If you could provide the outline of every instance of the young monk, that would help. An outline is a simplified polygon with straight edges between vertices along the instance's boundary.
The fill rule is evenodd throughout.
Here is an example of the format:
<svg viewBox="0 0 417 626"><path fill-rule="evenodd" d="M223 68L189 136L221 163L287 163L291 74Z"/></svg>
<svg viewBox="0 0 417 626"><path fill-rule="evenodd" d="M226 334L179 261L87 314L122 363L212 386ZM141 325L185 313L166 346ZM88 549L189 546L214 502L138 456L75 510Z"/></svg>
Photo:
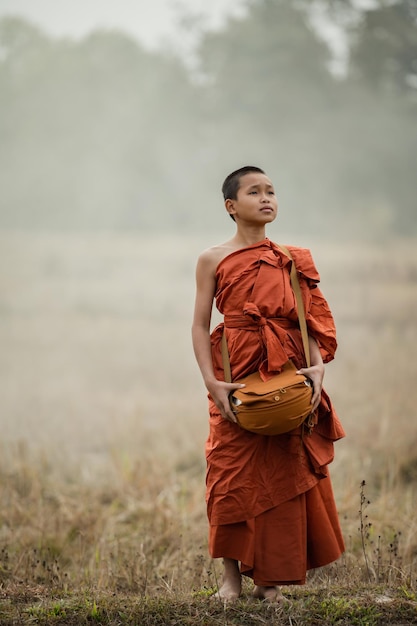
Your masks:
<svg viewBox="0 0 417 626"><path fill-rule="evenodd" d="M197 287L192 335L195 355L209 394L210 430L206 446L207 470L207 507L209 523L209 551L213 558L223 557L224 569L223 583L216 595L226 601L238 598L241 592L241 574L254 578L254 597L268 601L282 601L280 585L304 584L307 570L328 564L340 557L344 547L327 466L333 460L333 443L345 434L323 387L324 363L333 359L336 348L335 325L327 303L318 287L319 276L308 249L289 247L297 269L305 307L312 367L306 368L295 300L290 281L290 260L265 234L265 226L277 217L277 200L272 182L259 167L246 166L231 173L225 180L222 188L227 212L236 223L236 232L229 241L206 250L199 256L196 272ZM257 370L264 379L278 372L290 358L312 382L315 425L311 433L304 425L286 434L272 436L259 435L244 430L238 424L229 402L229 393L242 385L224 382L221 341L225 326L233 380L237 380ZM209 335L213 300L225 320Z"/></svg>

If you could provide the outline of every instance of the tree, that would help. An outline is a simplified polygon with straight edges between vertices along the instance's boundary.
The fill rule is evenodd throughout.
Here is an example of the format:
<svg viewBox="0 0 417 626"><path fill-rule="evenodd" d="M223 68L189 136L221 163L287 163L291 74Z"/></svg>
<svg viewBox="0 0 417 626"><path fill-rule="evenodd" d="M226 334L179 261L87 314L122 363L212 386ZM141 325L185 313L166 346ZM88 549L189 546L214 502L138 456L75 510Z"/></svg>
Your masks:
<svg viewBox="0 0 417 626"><path fill-rule="evenodd" d="M351 57L351 70L354 76L378 92L390 90L416 90L417 86L417 4L408 0L402 0L393 4L382 4L378 8L365 11L357 32L353 45Z"/></svg>
<svg viewBox="0 0 417 626"><path fill-rule="evenodd" d="M329 50L309 26L308 3L265 0L252 0L245 18L231 21L222 32L207 35L201 49L202 67L207 77L207 113L218 148L210 144L215 160L225 171L247 161L265 166L277 182L283 217L279 217L283 226L303 230L345 234L349 236L378 236L391 230L403 233L417 230L415 220L411 221L414 205L412 189L415 183L411 169L417 155L414 91L409 84L414 55L415 21L409 19L412 3L405 2L364 12L349 20L352 43L351 70L346 78L337 80L328 72ZM382 55L378 37L369 37L368 27L383 22L387 31L395 34L387 42ZM354 11L349 1L331 0L332 11ZM388 62L395 54L395 73ZM376 56L381 64L374 68L372 59ZM381 84L392 86L381 93Z"/></svg>
<svg viewBox="0 0 417 626"><path fill-rule="evenodd" d="M246 16L229 21L225 29L219 32L207 34L200 49L201 69L207 80L206 115L211 124L213 158L224 173L241 163L256 161L275 175L282 205L287 205L281 221L290 225L300 224L301 228L310 229L321 220L314 216L310 208L323 206L322 172L326 169L326 156L322 148L324 137L321 130L331 123L328 113L338 100L337 90L327 68L330 52L309 25L307 15L300 4L283 0L259 0L250 2Z"/></svg>
<svg viewBox="0 0 417 626"><path fill-rule="evenodd" d="M362 157L355 170L350 171L351 180L364 179L362 187L366 189L365 197L370 198L374 205L376 197L380 199L379 210L389 229L401 234L416 233L415 210L415 186L413 170L417 157L417 5L411 0L401 0L394 3L381 2L377 7L364 11L352 41L349 74L346 81L347 99L353 111L357 112L358 142Z"/></svg>
<svg viewBox="0 0 417 626"><path fill-rule="evenodd" d="M136 42L119 32L97 32L79 42L49 39L24 21L7 18L0 23L0 42L3 52L0 68L0 97L2 101L0 171L2 193L1 224L17 227L91 228L168 227L179 222L186 224L190 208L185 209L184 198L189 195L191 185L181 166L187 154L190 161L198 146L198 95L179 59L158 53L146 53Z"/></svg>

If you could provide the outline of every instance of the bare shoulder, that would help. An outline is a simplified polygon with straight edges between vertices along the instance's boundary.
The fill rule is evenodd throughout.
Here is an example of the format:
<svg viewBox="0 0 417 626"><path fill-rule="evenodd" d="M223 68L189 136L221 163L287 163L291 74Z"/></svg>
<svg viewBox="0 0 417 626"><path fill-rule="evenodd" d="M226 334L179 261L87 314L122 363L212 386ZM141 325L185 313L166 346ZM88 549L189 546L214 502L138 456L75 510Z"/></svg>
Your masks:
<svg viewBox="0 0 417 626"><path fill-rule="evenodd" d="M233 240L220 244L218 244L204 250L200 255L198 259L198 267L204 268L205 272L206 271L214 274L217 267L221 260L237 249L236 245L234 244Z"/></svg>

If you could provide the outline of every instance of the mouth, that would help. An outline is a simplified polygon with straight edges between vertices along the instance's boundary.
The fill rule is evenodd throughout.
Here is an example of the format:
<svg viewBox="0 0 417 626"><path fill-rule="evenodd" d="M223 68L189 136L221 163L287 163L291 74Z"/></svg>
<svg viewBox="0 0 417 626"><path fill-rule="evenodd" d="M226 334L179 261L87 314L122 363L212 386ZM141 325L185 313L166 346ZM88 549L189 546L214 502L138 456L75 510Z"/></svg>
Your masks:
<svg viewBox="0 0 417 626"><path fill-rule="evenodd" d="M272 212L273 210L274 209L270 206L264 206L263 208L262 206L260 210L263 212L265 211Z"/></svg>

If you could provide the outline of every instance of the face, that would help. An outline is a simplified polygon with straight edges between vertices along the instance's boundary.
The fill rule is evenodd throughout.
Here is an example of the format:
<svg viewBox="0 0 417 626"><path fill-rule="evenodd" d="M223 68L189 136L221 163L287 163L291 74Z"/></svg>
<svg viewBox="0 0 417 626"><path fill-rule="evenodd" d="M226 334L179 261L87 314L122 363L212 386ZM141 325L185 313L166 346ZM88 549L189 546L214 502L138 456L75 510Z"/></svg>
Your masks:
<svg viewBox="0 0 417 626"><path fill-rule="evenodd" d="M231 215L236 219L260 225L268 223L273 221L277 214L278 205L273 186L270 180L266 175L255 172L252 172L247 174L240 179L240 185L236 200L226 199L226 208Z"/></svg>

